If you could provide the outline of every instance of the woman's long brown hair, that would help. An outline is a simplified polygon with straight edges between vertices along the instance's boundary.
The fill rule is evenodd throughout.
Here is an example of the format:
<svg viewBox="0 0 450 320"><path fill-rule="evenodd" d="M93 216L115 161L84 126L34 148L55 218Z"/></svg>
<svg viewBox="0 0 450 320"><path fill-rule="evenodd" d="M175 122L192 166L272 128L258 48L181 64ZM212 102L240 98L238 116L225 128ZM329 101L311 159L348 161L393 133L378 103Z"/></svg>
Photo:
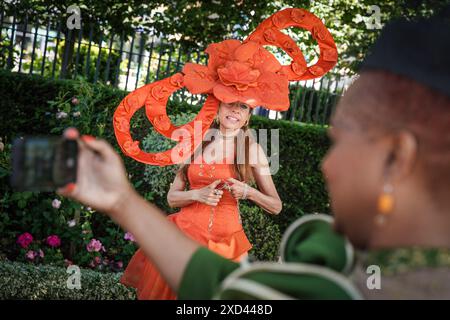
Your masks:
<svg viewBox="0 0 450 320"><path fill-rule="evenodd" d="M252 183L254 179L251 166L250 165L250 158L249 153L251 140L251 136L249 130L248 123L242 127L240 132L234 139L234 160L233 162L234 170L239 180L248 183ZM215 138L214 135L210 136L209 135L210 130L206 135L201 145L194 153L191 158L191 162L181 165L179 172L181 173L181 175L185 182L188 182L187 174L190 163L193 163L194 159L200 152L204 152L205 148L211 143L213 142ZM220 124L215 121L214 120L209 129L215 129L220 130ZM244 161L238 161L238 155L244 155ZM238 139L239 135L243 136Z"/></svg>

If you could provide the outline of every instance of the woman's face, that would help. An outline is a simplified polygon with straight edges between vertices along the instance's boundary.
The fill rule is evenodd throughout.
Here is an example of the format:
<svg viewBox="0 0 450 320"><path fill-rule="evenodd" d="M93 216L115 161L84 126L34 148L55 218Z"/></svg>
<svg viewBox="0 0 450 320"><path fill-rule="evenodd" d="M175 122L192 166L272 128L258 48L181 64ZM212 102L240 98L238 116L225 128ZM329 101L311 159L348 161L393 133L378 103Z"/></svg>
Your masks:
<svg viewBox="0 0 450 320"><path fill-rule="evenodd" d="M371 237L376 227L375 222L375 217L377 213L377 201L385 183L385 165L388 152L385 141L381 135L373 137L359 126L346 112L346 101L345 96L340 102L332 121L332 127L328 132L333 143L322 163L322 171L325 177L330 195L332 209L335 216L335 227L337 231L345 234L354 245L361 248L367 247L370 242ZM359 93L350 89L346 95Z"/></svg>
<svg viewBox="0 0 450 320"><path fill-rule="evenodd" d="M244 103L238 102L233 103L229 104L221 102L219 109L218 116L219 121L222 128L228 130L236 130L242 128L246 123L249 119L251 114L250 111L250 107Z"/></svg>

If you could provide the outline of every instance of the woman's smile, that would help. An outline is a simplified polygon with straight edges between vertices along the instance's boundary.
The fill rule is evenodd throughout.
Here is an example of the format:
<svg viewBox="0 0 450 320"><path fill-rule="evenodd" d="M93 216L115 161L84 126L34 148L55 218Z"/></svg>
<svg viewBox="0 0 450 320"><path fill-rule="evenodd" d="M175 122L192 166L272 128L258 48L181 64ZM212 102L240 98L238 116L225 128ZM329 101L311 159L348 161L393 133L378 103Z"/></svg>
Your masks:
<svg viewBox="0 0 450 320"><path fill-rule="evenodd" d="M226 118L227 120L232 122L233 123L238 123L240 120L237 116L230 115L226 116Z"/></svg>

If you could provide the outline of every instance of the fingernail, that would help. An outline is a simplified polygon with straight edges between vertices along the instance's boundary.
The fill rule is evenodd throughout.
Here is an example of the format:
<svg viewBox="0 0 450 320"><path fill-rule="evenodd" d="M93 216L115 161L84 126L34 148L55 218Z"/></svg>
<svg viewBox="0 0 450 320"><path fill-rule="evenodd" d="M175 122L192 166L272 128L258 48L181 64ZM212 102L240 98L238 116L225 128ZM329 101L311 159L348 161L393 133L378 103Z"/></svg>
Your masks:
<svg viewBox="0 0 450 320"><path fill-rule="evenodd" d="M67 128L65 131L64 136L68 139L77 139L77 138L79 134L77 129L75 128Z"/></svg>
<svg viewBox="0 0 450 320"><path fill-rule="evenodd" d="M93 136L89 135L84 135L80 138L85 142L87 142L97 139Z"/></svg>
<svg viewBox="0 0 450 320"><path fill-rule="evenodd" d="M76 186L75 183L70 183L68 184L64 187L64 189L65 191L70 193L71 192L75 189Z"/></svg>

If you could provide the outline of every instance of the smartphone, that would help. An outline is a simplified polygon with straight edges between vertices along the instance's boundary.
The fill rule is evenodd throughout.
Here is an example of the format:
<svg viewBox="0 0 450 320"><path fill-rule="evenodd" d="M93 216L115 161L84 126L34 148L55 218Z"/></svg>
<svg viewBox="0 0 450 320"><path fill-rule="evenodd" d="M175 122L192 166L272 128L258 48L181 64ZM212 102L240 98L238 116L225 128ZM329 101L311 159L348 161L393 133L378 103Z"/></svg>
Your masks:
<svg viewBox="0 0 450 320"><path fill-rule="evenodd" d="M59 136L29 136L15 139L12 148L12 165L11 186L18 191L53 191L70 183L76 183L78 148L78 144L76 140L69 140Z"/></svg>

